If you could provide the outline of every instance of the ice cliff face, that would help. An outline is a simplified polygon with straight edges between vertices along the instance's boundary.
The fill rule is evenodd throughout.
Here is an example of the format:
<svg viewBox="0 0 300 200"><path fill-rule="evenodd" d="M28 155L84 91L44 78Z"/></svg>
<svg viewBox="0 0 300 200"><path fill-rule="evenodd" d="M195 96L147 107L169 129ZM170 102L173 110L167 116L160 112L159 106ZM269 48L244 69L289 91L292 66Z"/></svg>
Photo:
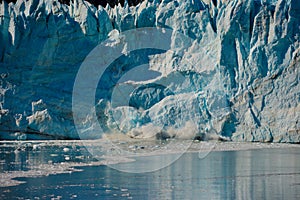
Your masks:
<svg viewBox="0 0 300 200"><path fill-rule="evenodd" d="M55 0L19 0L14 4L3 1L0 5L0 132L1 139L52 138L78 138L77 132L74 126L72 108L72 95L74 81L80 65L93 48L109 37L116 37L118 32L145 27L166 27L185 35L194 40L194 43L181 43L173 51L182 56L171 55L164 59L155 58L151 62L151 69L156 71L159 75L155 82L143 84L131 93L128 105L111 105L105 97L108 89L104 87L98 91L97 102L99 121L108 132L118 131L129 134L133 137L152 137L151 132L159 132L162 137L189 137L187 129L202 137L205 134L215 133L229 138L235 141L292 142L300 142L300 95L299 76L300 50L299 46L300 32L300 3L296 0L181 0L145 1L135 7L130 7L125 3L124 7L95 7L89 3L81 0L74 0L69 6L62 4ZM91 131L94 124L85 119L81 125ZM167 80L177 80L176 88ZM183 60L189 60L189 64L184 63L177 65ZM164 86L156 84L164 80ZM175 41L176 33L170 38ZM132 86L139 83L131 82ZM124 84L122 89L127 90Z"/></svg>

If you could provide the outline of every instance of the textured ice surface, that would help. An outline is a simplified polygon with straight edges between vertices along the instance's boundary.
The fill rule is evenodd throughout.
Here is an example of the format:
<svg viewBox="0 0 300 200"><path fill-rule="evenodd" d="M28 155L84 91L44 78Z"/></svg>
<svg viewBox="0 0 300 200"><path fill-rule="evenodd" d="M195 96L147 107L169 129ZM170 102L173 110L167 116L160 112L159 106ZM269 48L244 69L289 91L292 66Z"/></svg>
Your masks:
<svg viewBox="0 0 300 200"><path fill-rule="evenodd" d="M159 127L159 131L167 131L173 129L185 130L188 124L194 124L190 131L197 135L216 133L236 141L289 142L300 142L299 73L300 3L296 0L271 0L259 1L253 0L213 1L203 0L145 1L135 7L96 7L81 0L76 0L68 6L55 1L39 0L19 0L14 4L3 1L0 5L0 122L1 139L52 138L78 138L73 122L72 107L72 90L76 74L82 62L92 49L109 37L114 41L119 32L142 27L167 27L173 29L174 33L171 39L174 43L173 53L160 57L153 57L150 61L151 70L158 72L158 77L155 81L145 84L135 80L119 84L123 91L129 91L128 87L140 84L141 87L130 94L127 106L117 101L115 105L108 104L103 95L108 91L104 88L99 89L97 102L100 115L99 120L109 133L115 131L148 137L148 133L140 131L152 127ZM89 130L93 131L93 122L89 122L88 118L82 122L82 126ZM155 87L158 80L168 84L164 87ZM194 43L183 39L178 32L194 40ZM184 79L176 78L179 72ZM168 138L175 134L167 133ZM172 80L177 80L175 87ZM112 42L106 45L116 45ZM177 95L171 95L174 90Z"/></svg>

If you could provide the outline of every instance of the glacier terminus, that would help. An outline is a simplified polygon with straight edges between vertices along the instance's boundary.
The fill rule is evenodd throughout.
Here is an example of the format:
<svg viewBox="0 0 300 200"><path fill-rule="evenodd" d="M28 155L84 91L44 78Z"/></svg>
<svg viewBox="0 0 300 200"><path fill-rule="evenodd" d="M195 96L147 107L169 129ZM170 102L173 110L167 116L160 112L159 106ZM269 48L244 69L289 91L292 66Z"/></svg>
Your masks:
<svg viewBox="0 0 300 200"><path fill-rule="evenodd" d="M105 134L122 133L134 138L153 138L206 139L218 137L234 141L300 143L300 92L299 79L300 57L300 5L299 0L145 0L135 6L129 6L126 0L124 5L97 7L87 1L74 0L68 5L55 0L19 0L8 4L5 0L0 3L0 139L58 139L97 138L103 136L96 130L98 125ZM85 65L96 66L87 73L79 75ZM98 69L99 62L105 64L106 68ZM75 111L83 111L84 115L74 115ZM89 101L94 103L93 108L85 104ZM75 96L79 94L91 94L90 100L86 95ZM76 82L81 75L81 85ZM101 77L91 76L96 74L100 72ZM78 134L78 126L82 132ZM94 81L95 85L88 85Z"/></svg>

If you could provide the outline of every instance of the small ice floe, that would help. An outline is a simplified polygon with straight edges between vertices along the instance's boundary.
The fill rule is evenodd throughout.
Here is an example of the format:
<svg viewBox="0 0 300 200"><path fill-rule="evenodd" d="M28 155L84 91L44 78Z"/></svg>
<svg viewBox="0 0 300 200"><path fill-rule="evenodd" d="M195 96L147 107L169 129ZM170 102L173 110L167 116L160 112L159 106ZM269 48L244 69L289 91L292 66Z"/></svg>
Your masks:
<svg viewBox="0 0 300 200"><path fill-rule="evenodd" d="M25 147L19 146L14 150L14 154L15 152L16 154L22 152L20 151L25 151Z"/></svg>
<svg viewBox="0 0 300 200"><path fill-rule="evenodd" d="M124 193L126 194L121 194L122 197L129 197L131 195L128 193Z"/></svg>
<svg viewBox="0 0 300 200"><path fill-rule="evenodd" d="M219 136L218 140L221 141L225 142L226 141L231 141L230 137L226 137L226 136L219 135Z"/></svg>
<svg viewBox="0 0 300 200"><path fill-rule="evenodd" d="M82 155L78 156L75 156L76 159L84 159L84 156Z"/></svg>
<svg viewBox="0 0 300 200"><path fill-rule="evenodd" d="M68 161L70 160L70 157L69 156L65 156L65 160Z"/></svg>
<svg viewBox="0 0 300 200"><path fill-rule="evenodd" d="M15 154L19 153L21 151L21 147L17 147L14 151Z"/></svg>
<svg viewBox="0 0 300 200"><path fill-rule="evenodd" d="M32 147L32 151L33 149L34 151L38 149L38 145L36 144L35 143Z"/></svg>
<svg viewBox="0 0 300 200"><path fill-rule="evenodd" d="M70 149L66 147L64 148L63 149L64 152L69 152L70 150Z"/></svg>
<svg viewBox="0 0 300 200"><path fill-rule="evenodd" d="M51 200L58 200L62 199L62 196L59 196L51 198Z"/></svg>

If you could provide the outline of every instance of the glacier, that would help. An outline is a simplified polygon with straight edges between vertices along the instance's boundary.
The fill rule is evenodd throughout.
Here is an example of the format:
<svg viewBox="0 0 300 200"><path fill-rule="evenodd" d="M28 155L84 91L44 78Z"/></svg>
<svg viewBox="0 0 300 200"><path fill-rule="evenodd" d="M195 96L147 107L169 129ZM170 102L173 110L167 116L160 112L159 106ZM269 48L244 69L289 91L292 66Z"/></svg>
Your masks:
<svg viewBox="0 0 300 200"><path fill-rule="evenodd" d="M300 3L296 0L161 0L146 0L135 6L124 5L97 7L84 0L75 0L66 5L56 0L18 0L14 3L0 2L0 139L75 139L79 137L74 121L84 130L85 138L98 138L99 134L94 128L96 123L100 124L105 133L119 132L137 138L209 138L209 135L216 135L235 141L300 143L300 94L299 77L300 49L299 45L300 33ZM117 46L116 42L126 31L150 27L173 30L169 41L173 44L171 51L163 52L149 51L149 55L156 54L144 61L130 55L116 63L117 72L121 67L134 63L147 64L132 74L149 74L148 82L129 75L119 80L117 90L110 90L117 82L110 82L114 70L107 70L101 84L97 87L95 109L98 119L94 121L88 114L85 119L75 120L72 105L76 76L83 62L93 49L103 42L112 47ZM119 91L125 92L125 98Z"/></svg>

